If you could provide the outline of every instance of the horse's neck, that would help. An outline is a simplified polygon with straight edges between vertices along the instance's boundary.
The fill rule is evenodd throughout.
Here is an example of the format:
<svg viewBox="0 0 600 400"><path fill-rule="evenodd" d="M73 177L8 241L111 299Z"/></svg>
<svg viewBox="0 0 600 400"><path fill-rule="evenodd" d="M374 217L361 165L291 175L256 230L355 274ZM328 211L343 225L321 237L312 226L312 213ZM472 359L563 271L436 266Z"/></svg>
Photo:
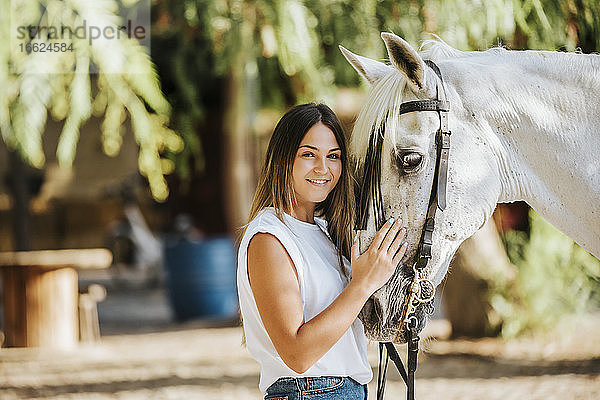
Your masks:
<svg viewBox="0 0 600 400"><path fill-rule="evenodd" d="M544 52L512 52L498 59L499 64L482 67L477 76L483 81L461 97L464 107L477 115L479 110L496 147L494 153L497 159L503 191L498 202L524 200L549 221L600 259L600 111L600 103L597 94L600 89L600 56L581 55ZM484 100L481 93L487 93Z"/></svg>

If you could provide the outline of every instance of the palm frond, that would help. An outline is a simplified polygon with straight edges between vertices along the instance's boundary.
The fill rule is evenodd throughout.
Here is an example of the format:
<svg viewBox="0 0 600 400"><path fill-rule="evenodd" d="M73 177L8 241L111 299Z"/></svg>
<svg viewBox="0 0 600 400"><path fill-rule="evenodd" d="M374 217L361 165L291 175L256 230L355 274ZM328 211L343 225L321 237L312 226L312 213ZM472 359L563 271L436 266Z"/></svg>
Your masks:
<svg viewBox="0 0 600 400"><path fill-rule="evenodd" d="M140 96L155 112L164 115L170 114L170 106L162 94L156 69L149 56L147 49L134 40L126 40L124 44L127 50L127 68L125 72L125 78L136 94Z"/></svg>
<svg viewBox="0 0 600 400"><path fill-rule="evenodd" d="M91 90L89 74L89 59L84 49L80 49L77 56L76 67L73 80L70 87L70 111L66 119L60 138L57 149L57 158L60 165L70 167L75 157L76 149L79 136L80 125L87 120L91 114Z"/></svg>
<svg viewBox="0 0 600 400"><path fill-rule="evenodd" d="M30 164L41 168L45 159L42 147L42 139L49 110L55 120L65 120L56 152L60 165L71 166L75 157L81 126L92 114L105 117L102 126L103 149L109 155L116 155L122 143L121 135L126 109L130 114L135 137L139 145L139 172L147 176L154 198L165 199L168 192L163 173L172 171L172 162L161 160L160 151L182 149L181 140L177 134L168 128L170 107L161 91L156 71L146 49L134 40L124 35L117 39L70 36L67 40L74 50L57 52L17 51L25 46L47 44L52 38L37 34L30 42L29 37L16 38L16 27L39 26L60 30L66 26L73 31L78 27L119 27L119 2L112 0L85 1L81 0L13 0L0 0L3 8L12 12L0 14L0 39L12 45L0 47L0 126L3 140L12 148L17 149ZM97 72L98 92L92 100L91 76ZM130 6L137 2L133 0L122 4Z"/></svg>

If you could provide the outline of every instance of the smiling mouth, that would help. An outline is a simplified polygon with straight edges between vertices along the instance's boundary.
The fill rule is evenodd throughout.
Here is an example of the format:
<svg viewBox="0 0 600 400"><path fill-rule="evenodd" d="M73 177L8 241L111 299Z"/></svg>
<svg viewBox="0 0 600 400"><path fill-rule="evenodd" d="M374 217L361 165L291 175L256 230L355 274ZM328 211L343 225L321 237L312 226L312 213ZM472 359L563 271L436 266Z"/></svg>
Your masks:
<svg viewBox="0 0 600 400"><path fill-rule="evenodd" d="M317 185L324 185L330 181L329 179L306 179L308 182Z"/></svg>

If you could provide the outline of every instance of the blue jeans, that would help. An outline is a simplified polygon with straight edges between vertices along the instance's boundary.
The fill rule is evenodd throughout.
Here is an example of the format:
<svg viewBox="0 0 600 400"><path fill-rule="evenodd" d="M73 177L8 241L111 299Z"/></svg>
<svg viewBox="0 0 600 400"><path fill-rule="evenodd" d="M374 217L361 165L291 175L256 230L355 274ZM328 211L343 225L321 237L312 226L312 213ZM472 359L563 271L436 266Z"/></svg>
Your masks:
<svg viewBox="0 0 600 400"><path fill-rule="evenodd" d="M281 378L267 388L267 393L264 399L267 400L367 400L367 385L362 385L351 378L347 377L331 377L309 377L297 378L287 377Z"/></svg>

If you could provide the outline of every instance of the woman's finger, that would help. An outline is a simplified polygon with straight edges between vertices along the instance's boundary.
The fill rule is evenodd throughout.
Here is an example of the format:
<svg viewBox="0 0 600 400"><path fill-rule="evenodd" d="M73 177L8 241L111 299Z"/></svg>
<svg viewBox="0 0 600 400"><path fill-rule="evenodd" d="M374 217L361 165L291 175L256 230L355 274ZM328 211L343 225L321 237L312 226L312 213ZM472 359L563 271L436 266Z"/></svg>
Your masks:
<svg viewBox="0 0 600 400"><path fill-rule="evenodd" d="M397 220L392 224L392 225L388 231L386 236L384 239L380 248L382 250L388 252L393 255L395 253L393 253L389 251L392 244L396 238L399 229L400 229L401 225L401 221Z"/></svg>
<svg viewBox="0 0 600 400"><path fill-rule="evenodd" d="M392 217L386 221L376 234L371 244L370 248L379 249L388 231L394 222L394 218Z"/></svg>
<svg viewBox="0 0 600 400"><path fill-rule="evenodd" d="M406 228L402 228L398 233L395 238L394 240L389 247L389 252L392 256L396 254L400 247L403 243L405 238L406 232Z"/></svg>
<svg viewBox="0 0 600 400"><path fill-rule="evenodd" d="M394 265L398 265L404 256L408 246L408 242L404 242L396 253L393 257L392 260L394 264Z"/></svg>

